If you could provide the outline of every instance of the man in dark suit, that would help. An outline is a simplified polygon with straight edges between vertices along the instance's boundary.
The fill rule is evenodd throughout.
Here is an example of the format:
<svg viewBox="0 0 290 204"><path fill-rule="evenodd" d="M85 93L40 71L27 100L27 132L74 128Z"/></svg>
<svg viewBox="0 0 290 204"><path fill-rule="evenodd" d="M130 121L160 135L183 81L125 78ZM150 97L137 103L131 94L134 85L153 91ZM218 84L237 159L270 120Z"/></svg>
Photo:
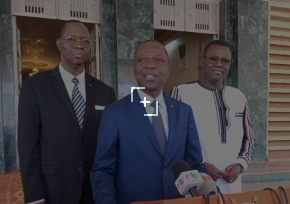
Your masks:
<svg viewBox="0 0 290 204"><path fill-rule="evenodd" d="M59 38L55 41L61 54L61 63L54 69L37 74L24 80L22 86L20 94L19 109L18 142L21 175L22 177L24 194L26 203L69 204L89 204L93 203L89 174L93 164L97 140L97 134L102 113L102 109L107 105L115 101L115 95L113 89L91 76L85 73L84 65L88 58L90 52L91 38L89 31L83 23L72 20L65 23L61 29Z"/></svg>
<svg viewBox="0 0 290 204"><path fill-rule="evenodd" d="M169 74L168 57L167 53L162 44L157 41L149 40L140 45L135 54L134 61L134 73L138 86L145 89L139 89L115 103L106 107L104 111L98 135L98 145L94 164L91 174L91 178L94 200L96 204L110 204L114 203L123 204L127 204L133 201L143 201L178 198L181 197L178 192L175 186L175 179L171 169L173 164L179 160L184 160L188 162L192 168L202 172L208 173L202 163L202 158L199 140L191 108L187 105L169 97L163 93L162 88ZM154 116L149 116L146 114L153 114Z"/></svg>

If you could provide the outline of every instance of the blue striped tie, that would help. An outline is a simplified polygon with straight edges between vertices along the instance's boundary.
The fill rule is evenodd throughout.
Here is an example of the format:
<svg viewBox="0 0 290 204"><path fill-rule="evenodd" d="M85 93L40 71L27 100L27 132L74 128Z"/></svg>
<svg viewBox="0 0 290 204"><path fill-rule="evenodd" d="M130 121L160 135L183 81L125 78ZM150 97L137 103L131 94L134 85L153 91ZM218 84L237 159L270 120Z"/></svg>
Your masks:
<svg viewBox="0 0 290 204"><path fill-rule="evenodd" d="M167 140L165 131L163 123L162 117L159 111L158 112L158 116L152 116L152 124L155 134L156 137L160 147L161 151L163 155L164 156L165 156L167 145ZM156 100L154 100L151 104L151 106L153 106L155 110L154 112L156 115L157 110L156 109Z"/></svg>
<svg viewBox="0 0 290 204"><path fill-rule="evenodd" d="M86 103L83 97L80 92L78 87L79 81L75 76L72 80L73 84L74 82L74 87L72 93L72 101L73 107L75 111L77 117L79 124L81 130L83 126L84 115L85 111L85 107Z"/></svg>

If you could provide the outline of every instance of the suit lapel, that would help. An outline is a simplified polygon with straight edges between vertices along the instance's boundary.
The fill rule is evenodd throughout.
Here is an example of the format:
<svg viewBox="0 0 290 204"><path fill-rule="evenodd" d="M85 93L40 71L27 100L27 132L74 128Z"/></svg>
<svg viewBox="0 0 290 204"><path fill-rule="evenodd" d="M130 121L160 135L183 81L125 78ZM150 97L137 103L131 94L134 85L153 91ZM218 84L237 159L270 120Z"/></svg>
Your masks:
<svg viewBox="0 0 290 204"><path fill-rule="evenodd" d="M132 93L133 95L133 102L131 102L131 95L128 96L128 106L131 110L136 119L142 127L145 132L149 138L155 148L159 153L163 158L163 156L159 146L158 142L153 129L152 124L151 124L149 119L148 116L144 116L144 114L147 114L143 104L139 102L141 101L141 100L137 91L136 90Z"/></svg>
<svg viewBox="0 0 290 204"><path fill-rule="evenodd" d="M170 98L164 94L165 102L167 107L168 119L168 128L169 126L168 140L166 153L166 157L169 154L174 141L174 137L176 122L176 118L177 114L176 113L176 109L173 104L172 102L173 102L171 98Z"/></svg>
<svg viewBox="0 0 290 204"><path fill-rule="evenodd" d="M92 78L87 74L85 74L85 81L86 99L86 105L84 119L82 132L82 134L84 130L89 118L90 114L93 110L92 109L94 106L94 101L96 89L97 88L95 82L94 84L94 79Z"/></svg>
<svg viewBox="0 0 290 204"><path fill-rule="evenodd" d="M51 76L52 78L52 82L54 86L63 102L69 113L72 118L72 120L77 124L75 125L79 126L79 124L76 117L75 112L74 110L70 99L66 88L63 80L60 73L58 65L52 72Z"/></svg>

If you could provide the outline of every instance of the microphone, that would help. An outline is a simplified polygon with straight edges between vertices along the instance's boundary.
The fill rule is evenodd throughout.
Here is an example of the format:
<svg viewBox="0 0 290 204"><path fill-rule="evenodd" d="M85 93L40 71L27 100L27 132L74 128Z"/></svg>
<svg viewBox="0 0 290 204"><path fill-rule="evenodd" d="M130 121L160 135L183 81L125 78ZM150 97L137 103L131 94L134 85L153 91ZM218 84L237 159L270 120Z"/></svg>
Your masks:
<svg viewBox="0 0 290 204"><path fill-rule="evenodd" d="M182 194L183 196L189 193L190 193L192 197L196 197L195 190L198 190L202 185L204 181L197 170L191 170L191 168L188 163L182 160L175 162L172 167L172 170L174 175L176 179L175 184L181 196Z"/></svg>
<svg viewBox="0 0 290 204"><path fill-rule="evenodd" d="M217 191L217 188L215 183L210 176L206 174L201 172L200 174L204 182L201 187L197 190L197 189L194 190L194 194L197 196L210 195L216 195Z"/></svg>

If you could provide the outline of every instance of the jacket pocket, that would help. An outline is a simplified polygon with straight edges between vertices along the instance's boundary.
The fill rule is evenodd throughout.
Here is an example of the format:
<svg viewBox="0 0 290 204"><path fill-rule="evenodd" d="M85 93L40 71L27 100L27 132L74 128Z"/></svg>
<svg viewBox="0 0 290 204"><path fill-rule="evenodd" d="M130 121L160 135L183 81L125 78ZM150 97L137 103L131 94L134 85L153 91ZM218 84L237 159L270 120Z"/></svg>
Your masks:
<svg viewBox="0 0 290 204"><path fill-rule="evenodd" d="M56 170L55 166L49 165L41 165L42 173L43 175L52 176L56 175Z"/></svg>

